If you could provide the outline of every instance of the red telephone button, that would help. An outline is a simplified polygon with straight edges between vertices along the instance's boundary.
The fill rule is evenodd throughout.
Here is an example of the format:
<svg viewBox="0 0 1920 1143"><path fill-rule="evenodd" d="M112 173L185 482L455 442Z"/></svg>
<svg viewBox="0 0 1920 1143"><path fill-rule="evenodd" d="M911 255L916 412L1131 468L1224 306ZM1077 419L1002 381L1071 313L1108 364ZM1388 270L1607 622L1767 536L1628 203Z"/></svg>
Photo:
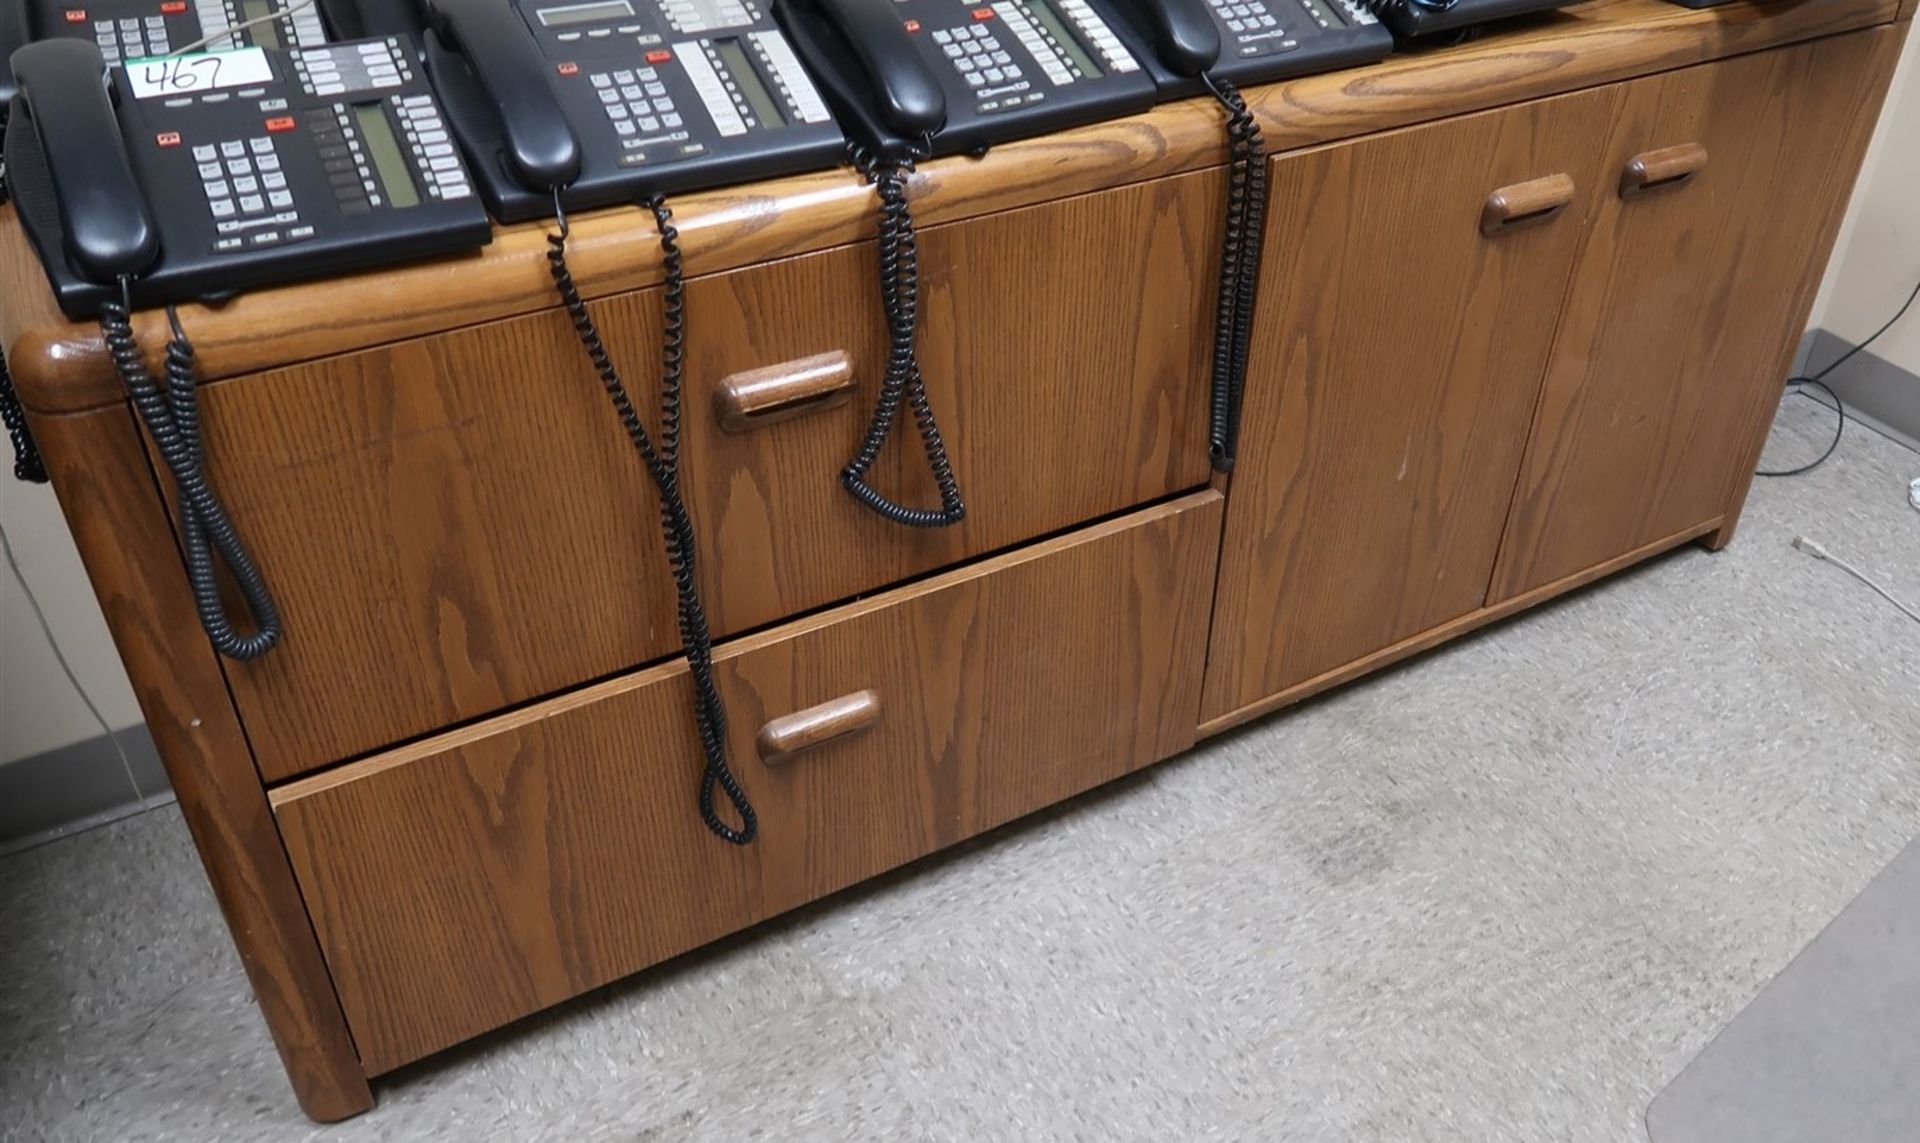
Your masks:
<svg viewBox="0 0 1920 1143"><path fill-rule="evenodd" d="M975 20L980 21L991 19L994 14L992 8L977 8L972 11L971 15Z"/></svg>
<svg viewBox="0 0 1920 1143"><path fill-rule="evenodd" d="M657 64L669 62L673 57L670 50L658 49L647 52L645 58L649 64Z"/></svg>
<svg viewBox="0 0 1920 1143"><path fill-rule="evenodd" d="M184 14L189 9L186 0L168 0L160 5L160 10L163 14L170 15Z"/></svg>
<svg viewBox="0 0 1920 1143"><path fill-rule="evenodd" d="M558 65L557 70L560 75L569 77L576 76L579 72L579 66L577 63L567 62Z"/></svg>
<svg viewBox="0 0 1920 1143"><path fill-rule="evenodd" d="M85 9L69 9L64 14L66 21L71 24L78 24L88 22L88 15Z"/></svg>
<svg viewBox="0 0 1920 1143"><path fill-rule="evenodd" d="M907 20L905 23L905 29L910 33L916 33L920 31L922 26L920 22L916 20Z"/></svg>
<svg viewBox="0 0 1920 1143"><path fill-rule="evenodd" d="M270 118L265 121L265 127L271 133L282 133L294 130L297 125L296 119L289 116Z"/></svg>
<svg viewBox="0 0 1920 1143"><path fill-rule="evenodd" d="M183 140L181 134L177 132L165 132L157 135L156 142L161 148L170 148L180 146Z"/></svg>

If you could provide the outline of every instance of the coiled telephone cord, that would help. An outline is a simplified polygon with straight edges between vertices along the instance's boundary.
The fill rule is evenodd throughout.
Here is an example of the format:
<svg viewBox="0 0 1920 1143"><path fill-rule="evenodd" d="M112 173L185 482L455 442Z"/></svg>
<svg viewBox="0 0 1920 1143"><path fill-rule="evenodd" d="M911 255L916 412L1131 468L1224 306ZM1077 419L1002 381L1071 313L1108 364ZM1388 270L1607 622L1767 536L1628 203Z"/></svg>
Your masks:
<svg viewBox="0 0 1920 1143"><path fill-rule="evenodd" d="M0 421L10 441L14 459L13 473L16 479L27 483L46 484L49 479L40 453L27 423L4 358L0 358Z"/></svg>
<svg viewBox="0 0 1920 1143"><path fill-rule="evenodd" d="M842 484L855 499L882 517L903 526L932 529L956 525L966 517L966 507L917 360L919 265L916 231L907 199L907 182L915 167L911 159L883 159L856 145L848 151L855 167L878 192L883 206L878 227L882 301L889 332L889 356L876 409L858 451L841 473ZM893 430L903 402L910 406L940 498L940 509L913 508L895 502L871 486L866 480Z"/></svg>
<svg viewBox="0 0 1920 1143"><path fill-rule="evenodd" d="M131 325L130 284L122 280L122 300L103 303L98 317L108 350L132 402L173 481L178 499L181 537L190 587L203 628L219 654L241 661L262 657L278 643L282 622L268 586L206 478L197 396L197 370L194 350L173 307L167 307L173 336L168 343L164 391L148 369ZM257 628L249 636L237 632L222 600L215 559L225 561Z"/></svg>
<svg viewBox="0 0 1920 1143"><path fill-rule="evenodd" d="M705 760L699 792L699 810L708 829L723 840L743 847L757 837L757 814L727 761L727 721L725 707L713 675L711 631L697 585L695 538L678 478L685 351L685 295L684 260L670 210L660 194L646 200L655 217L665 258L665 327L661 392L661 429L657 443L646 428L580 294L565 255L571 227L556 190L555 201L559 232L548 236L550 270L573 326L629 437L659 489L667 557L676 584L679 628L694 687L694 717ZM741 821L738 829L719 818L715 804L715 787L723 790Z"/></svg>
<svg viewBox="0 0 1920 1143"><path fill-rule="evenodd" d="M1227 111L1230 154L1226 229L1223 238L1211 384L1210 459L1215 472L1230 472L1236 459L1265 232L1267 179L1265 140L1243 97L1230 82L1207 75L1202 78Z"/></svg>

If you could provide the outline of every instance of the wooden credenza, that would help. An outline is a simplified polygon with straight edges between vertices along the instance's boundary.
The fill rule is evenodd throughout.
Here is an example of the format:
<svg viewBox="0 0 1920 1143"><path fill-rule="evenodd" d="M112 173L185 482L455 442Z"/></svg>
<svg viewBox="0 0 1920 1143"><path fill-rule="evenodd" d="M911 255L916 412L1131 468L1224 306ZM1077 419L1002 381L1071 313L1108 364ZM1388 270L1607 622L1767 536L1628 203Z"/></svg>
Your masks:
<svg viewBox="0 0 1920 1143"><path fill-rule="evenodd" d="M1187 749L1200 739L1685 542L1727 543L1907 27L1896 0L1805 0L1692 11L1647 0L1599 0L1464 44L1248 93L1273 150L1267 242L1239 466L1228 480L1208 472L1206 385L1227 154L1218 109L1202 101L922 168L913 184L924 272L922 361L970 501L960 528L914 533L855 506L836 478L864 428L883 356L870 192L846 170L690 197L676 205L692 278L685 472L737 768L762 818L762 840L742 850L708 836L693 806L699 762L653 493L552 293L540 227L509 228L473 257L267 292L183 315L200 351L209 472L268 577L287 621L284 645L256 663L220 661L199 632L161 483L92 330L59 319L11 212L0 217L0 332L60 498L303 1108L326 1120L371 1107L369 1078ZM576 220L573 263L635 388L657 375L661 267L650 215L616 211ZM913 502L935 498L911 442L895 442L873 480ZM813 373L803 401L765 408L748 383L780 369ZM148 346L165 341L160 314L138 320Z"/></svg>

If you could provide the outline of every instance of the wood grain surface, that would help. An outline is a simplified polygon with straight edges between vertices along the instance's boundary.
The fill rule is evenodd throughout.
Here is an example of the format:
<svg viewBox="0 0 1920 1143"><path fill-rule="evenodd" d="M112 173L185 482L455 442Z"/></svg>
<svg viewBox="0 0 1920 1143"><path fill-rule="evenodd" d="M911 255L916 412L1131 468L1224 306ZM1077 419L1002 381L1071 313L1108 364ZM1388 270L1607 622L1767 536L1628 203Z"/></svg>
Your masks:
<svg viewBox="0 0 1920 1143"><path fill-rule="evenodd" d="M1187 748L1193 742L1222 499L1209 490L721 648L716 673L730 706L732 759L761 816L762 840L743 850L708 836L694 808L698 754L685 710L687 677L681 665L651 669L280 788L272 799L355 1035L371 1073L391 1068L943 847ZM767 720L870 689L885 713L875 726L772 767L759 762L753 736Z"/></svg>
<svg viewBox="0 0 1920 1143"><path fill-rule="evenodd" d="M1274 160L1266 266L1245 414L1242 457L1233 478L1204 710L1215 718L1478 608L1482 605L1565 287L1584 228L1601 193L1601 139L1620 100L1616 86ZM1491 195L1546 201L1514 187L1546 184L1571 205L1542 223L1483 234L1484 207Z"/></svg>
<svg viewBox="0 0 1920 1143"><path fill-rule="evenodd" d="M1247 94L1274 151L1303 147L1479 110L1890 21L1899 0L1779 0L1695 11L1658 0L1592 0L1549 15L1509 22L1468 44L1401 54L1377 65L1252 89ZM183 312L210 378L232 377L547 308L555 304L544 260L544 227L526 225L499 230L494 246L482 253L331 281L253 292L221 308L189 307ZM956 158L925 164L912 182L916 214L923 227L1218 164L1227 156L1222 114L1212 101L1189 100L1126 119L996 148L983 160ZM674 205L691 273L704 274L872 238L877 199L844 169L682 197ZM120 399L95 329L60 319L18 226L0 211L0 321L25 401L48 412L89 408ZM633 210L603 212L576 220L576 263L586 294L604 297L659 283L661 262L650 214ZM142 314L137 325L150 348L164 342L164 314Z"/></svg>
<svg viewBox="0 0 1920 1143"><path fill-rule="evenodd" d="M1690 542L1710 535L1722 522L1715 518L1588 568L1566 578L1472 611L1255 701L1204 721L1200 730L1201 737L1209 737L1261 718L1498 622Z"/></svg>
<svg viewBox="0 0 1920 1143"><path fill-rule="evenodd" d="M1490 600L1517 595L1725 513L1744 488L1846 204L1900 43L1896 30L1876 29L1635 82L1605 143L1610 187L1635 155L1695 144L1710 158L1685 185L1631 197L1607 195L1586 238L1543 390Z"/></svg>
<svg viewBox="0 0 1920 1143"><path fill-rule="evenodd" d="M209 643L200 629L177 549L130 411L112 409L76 416L34 416L31 423L119 655L127 667L140 706L264 1017L302 1108L315 1120L336 1121L370 1109L373 1100L244 737Z"/></svg>
<svg viewBox="0 0 1920 1143"><path fill-rule="evenodd" d="M1218 172L1200 172L937 229L923 236L923 368L971 511L961 527L929 531L892 525L854 502L837 480L870 419L886 352L874 248L865 244L701 280L688 290L689 350L683 469L712 623L722 636L766 625L909 577L1207 483L1207 338L1224 195ZM551 312L286 370L253 383L208 386L203 405L210 473L277 595L287 634L272 656L226 667L264 774L272 781L662 658L680 646L653 488L563 314ZM837 350L852 360L854 400L746 433L726 432L713 408L716 389L741 371ZM649 424L656 424L661 299L652 290L595 304L598 322ZM908 503L938 503L910 420L869 479Z"/></svg>

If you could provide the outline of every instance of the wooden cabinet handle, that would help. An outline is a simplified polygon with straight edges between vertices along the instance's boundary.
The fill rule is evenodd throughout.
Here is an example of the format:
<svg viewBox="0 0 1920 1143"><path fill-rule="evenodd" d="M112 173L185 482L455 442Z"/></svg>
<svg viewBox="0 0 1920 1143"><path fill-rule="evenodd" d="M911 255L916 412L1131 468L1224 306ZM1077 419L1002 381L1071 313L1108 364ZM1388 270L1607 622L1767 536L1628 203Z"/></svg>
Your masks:
<svg viewBox="0 0 1920 1143"><path fill-rule="evenodd" d="M1634 155L1627 163L1622 175L1619 194L1625 200L1657 190L1679 187L1686 184L1705 167L1708 157L1706 149L1698 143L1687 143Z"/></svg>
<svg viewBox="0 0 1920 1143"><path fill-rule="evenodd" d="M758 749L763 762L769 765L784 764L801 752L870 728L878 722L880 711L879 695L870 690L863 690L766 723L757 736Z"/></svg>
<svg viewBox="0 0 1920 1143"><path fill-rule="evenodd" d="M1489 237L1550 220L1571 203L1575 193L1575 185L1570 175L1559 173L1497 189L1488 196L1481 217L1481 231Z"/></svg>
<svg viewBox="0 0 1920 1143"><path fill-rule="evenodd" d="M722 380L715 397L717 419L727 432L742 432L846 403L854 386L853 366L845 351L833 351L789 362L734 374Z"/></svg>

